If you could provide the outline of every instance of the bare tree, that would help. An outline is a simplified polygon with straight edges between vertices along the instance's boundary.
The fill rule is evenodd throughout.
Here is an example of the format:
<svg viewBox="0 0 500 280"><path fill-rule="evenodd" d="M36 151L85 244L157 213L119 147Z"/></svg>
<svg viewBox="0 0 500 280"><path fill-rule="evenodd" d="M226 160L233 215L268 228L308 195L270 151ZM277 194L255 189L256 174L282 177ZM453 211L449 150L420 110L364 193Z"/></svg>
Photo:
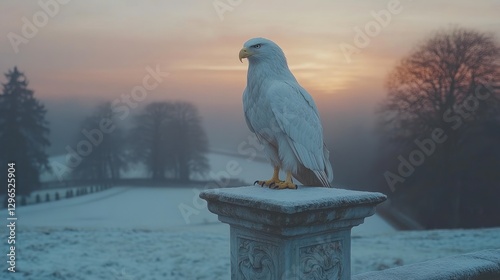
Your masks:
<svg viewBox="0 0 500 280"><path fill-rule="evenodd" d="M165 142L168 132L166 128L166 124L171 118L172 104L165 102L156 102L148 105L141 114L136 117L134 126L131 131L129 138L132 145L132 159L138 162L143 162L151 174L153 179L158 180L165 178L166 169L171 169L173 165L170 155L170 149Z"/></svg>
<svg viewBox="0 0 500 280"><path fill-rule="evenodd" d="M86 179L107 180L117 180L120 176L120 170L127 168L127 163L125 159L125 153L124 136L122 128L117 124L113 110L110 101L100 105L92 115L85 119L82 123L80 133L76 136L77 142L87 141L88 145L92 147L89 155L82 157L82 161L73 171L73 175L78 178Z"/></svg>
<svg viewBox="0 0 500 280"><path fill-rule="evenodd" d="M201 119L197 109L193 104L185 102L176 102L172 104L172 118L168 125L169 133L168 141L172 149L172 155L175 165L175 177L182 181L188 181L192 173L203 173L209 169L208 162L205 155L208 151L208 140L202 126Z"/></svg>
<svg viewBox="0 0 500 280"><path fill-rule="evenodd" d="M400 62L388 77L387 85L388 95L381 112L383 134L388 143L397 147L393 150L394 154L406 154L413 149L418 149L417 141L423 144L424 139L432 139L433 133L440 134L440 141L436 143L428 143L428 147L436 146L426 155L425 162L427 169L423 166L420 173L406 183L431 185L438 194L434 199L439 199L443 209L435 209L442 213L442 222L447 222L449 227L457 227L460 223L460 209L463 181L460 176L460 163L458 159L463 158L464 145L469 142L464 140L472 133L479 133L477 128L488 122L498 122L499 108L499 93L497 85L500 74L500 49L491 35L463 28L457 28L438 32Z"/></svg>
<svg viewBox="0 0 500 280"><path fill-rule="evenodd" d="M156 102L150 104L145 108L143 113L137 117L135 126L132 130L131 138L133 145L133 158L137 161L143 162L152 174L152 178L157 180L166 178L167 176L182 181L189 181L192 173L205 173L208 169L208 162L204 154L208 151L208 143L207 138L201 123L201 119L195 106L189 103L183 102Z"/></svg>

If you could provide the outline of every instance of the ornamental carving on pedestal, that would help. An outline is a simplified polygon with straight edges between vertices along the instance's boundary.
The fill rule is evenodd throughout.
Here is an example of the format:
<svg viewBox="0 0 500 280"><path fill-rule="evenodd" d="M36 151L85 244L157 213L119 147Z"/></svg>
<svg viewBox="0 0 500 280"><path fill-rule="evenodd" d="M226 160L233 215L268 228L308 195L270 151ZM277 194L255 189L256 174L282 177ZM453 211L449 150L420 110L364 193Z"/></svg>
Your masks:
<svg viewBox="0 0 500 280"><path fill-rule="evenodd" d="M342 244L340 240L332 242L308 246L300 248L299 255L300 264L301 268L299 274L299 279L304 280L330 280L341 279L342 273Z"/></svg>
<svg viewBox="0 0 500 280"><path fill-rule="evenodd" d="M243 238L238 238L238 269L239 279L252 280L272 280L276 279L277 268L277 264L274 262L278 260L278 247L272 244Z"/></svg>

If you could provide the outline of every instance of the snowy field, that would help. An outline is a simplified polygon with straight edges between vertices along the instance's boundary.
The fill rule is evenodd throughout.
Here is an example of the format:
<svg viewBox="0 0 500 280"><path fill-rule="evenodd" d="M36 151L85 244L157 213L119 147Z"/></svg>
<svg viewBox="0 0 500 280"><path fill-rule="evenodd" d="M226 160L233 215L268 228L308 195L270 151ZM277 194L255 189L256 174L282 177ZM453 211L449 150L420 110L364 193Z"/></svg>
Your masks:
<svg viewBox="0 0 500 280"><path fill-rule="evenodd" d="M256 180L265 178L255 178L256 174L262 176L268 179L272 176L273 170L272 166L264 161L260 160L253 160L248 156L239 156L226 151L219 152L211 152L206 155L211 169L205 176L193 176L192 179L201 180L218 180L223 177L225 178L238 179L249 184L253 183ZM135 164L128 171L120 173L122 178L146 178L148 175L143 164ZM56 170L55 166L64 166L66 158L64 154L63 155L50 157L49 162ZM51 181L55 181L59 179L57 175L53 173L44 172L40 178L42 182ZM69 173L61 173L63 179L67 179ZM284 178L284 173L280 175Z"/></svg>
<svg viewBox="0 0 500 280"><path fill-rule="evenodd" d="M210 213L198 197L199 189L187 188L116 187L104 191L70 199L22 207L18 209L17 250L17 274L0 275L0 279L31 279L35 280L56 279L196 279L229 279L229 233L228 226L217 221L216 215ZM491 248L500 248L500 229L406 232L397 232L376 215L367 219L365 224L353 229L352 250L352 262L354 274L422 261L447 256ZM179 210L183 207L190 210L188 216ZM5 222L6 210L0 215Z"/></svg>
<svg viewBox="0 0 500 280"><path fill-rule="evenodd" d="M1 272L0 279L46 280L59 279L119 280L188 279L229 279L229 226L219 222L216 216L207 210L205 202L197 197L202 189L198 185L173 188L138 187L116 187L82 196L20 207L17 211L16 274ZM500 229L406 232L399 232L377 215L365 219L365 223L353 229L352 250L352 266L353 274L376 270L485 249L500 248ZM223 181L224 176L250 183L257 179L264 179L270 176L272 171L268 164L225 154L212 153L208 156L212 170L204 179ZM131 169L126 177L146 177L144 169L140 167ZM53 174L43 174L43 181L56 179ZM6 223L7 211L3 208L0 216ZM6 226L1 232L3 240L7 240ZM55 157L50 160L62 161L64 157ZM2 263L6 266L7 256Z"/></svg>

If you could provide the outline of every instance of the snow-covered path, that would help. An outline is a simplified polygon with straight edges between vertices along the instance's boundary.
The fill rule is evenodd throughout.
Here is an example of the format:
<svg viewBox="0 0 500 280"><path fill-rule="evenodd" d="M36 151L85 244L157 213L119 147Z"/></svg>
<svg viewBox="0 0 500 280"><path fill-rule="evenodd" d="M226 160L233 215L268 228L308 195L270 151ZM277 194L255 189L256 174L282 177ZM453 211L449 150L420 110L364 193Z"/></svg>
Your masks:
<svg viewBox="0 0 500 280"><path fill-rule="evenodd" d="M31 205L19 208L17 212L21 225L32 227L73 227L96 228L128 228L165 229L192 224L213 223L217 221L217 217L208 212L207 208L199 206L204 202L198 198L199 189L191 187L180 188L128 187L116 187L104 191L83 196L47 203ZM184 205L190 210L184 219L179 207Z"/></svg>

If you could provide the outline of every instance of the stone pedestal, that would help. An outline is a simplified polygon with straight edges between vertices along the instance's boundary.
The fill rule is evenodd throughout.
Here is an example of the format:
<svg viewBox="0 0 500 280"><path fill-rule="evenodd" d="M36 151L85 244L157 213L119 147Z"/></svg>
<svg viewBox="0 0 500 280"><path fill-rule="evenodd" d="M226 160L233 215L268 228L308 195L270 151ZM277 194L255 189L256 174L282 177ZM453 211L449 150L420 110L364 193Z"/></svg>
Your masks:
<svg viewBox="0 0 500 280"><path fill-rule="evenodd" d="M208 202L208 209L218 215L219 221L230 224L231 270L231 280L253 280L264 279L268 280L321 279L338 279L347 280L351 279L350 266L350 236L352 227L363 223L364 218L374 214L376 205L384 201L387 197L382 194L331 188L301 187L297 190L275 190L253 186L245 187L206 190L199 195Z"/></svg>

